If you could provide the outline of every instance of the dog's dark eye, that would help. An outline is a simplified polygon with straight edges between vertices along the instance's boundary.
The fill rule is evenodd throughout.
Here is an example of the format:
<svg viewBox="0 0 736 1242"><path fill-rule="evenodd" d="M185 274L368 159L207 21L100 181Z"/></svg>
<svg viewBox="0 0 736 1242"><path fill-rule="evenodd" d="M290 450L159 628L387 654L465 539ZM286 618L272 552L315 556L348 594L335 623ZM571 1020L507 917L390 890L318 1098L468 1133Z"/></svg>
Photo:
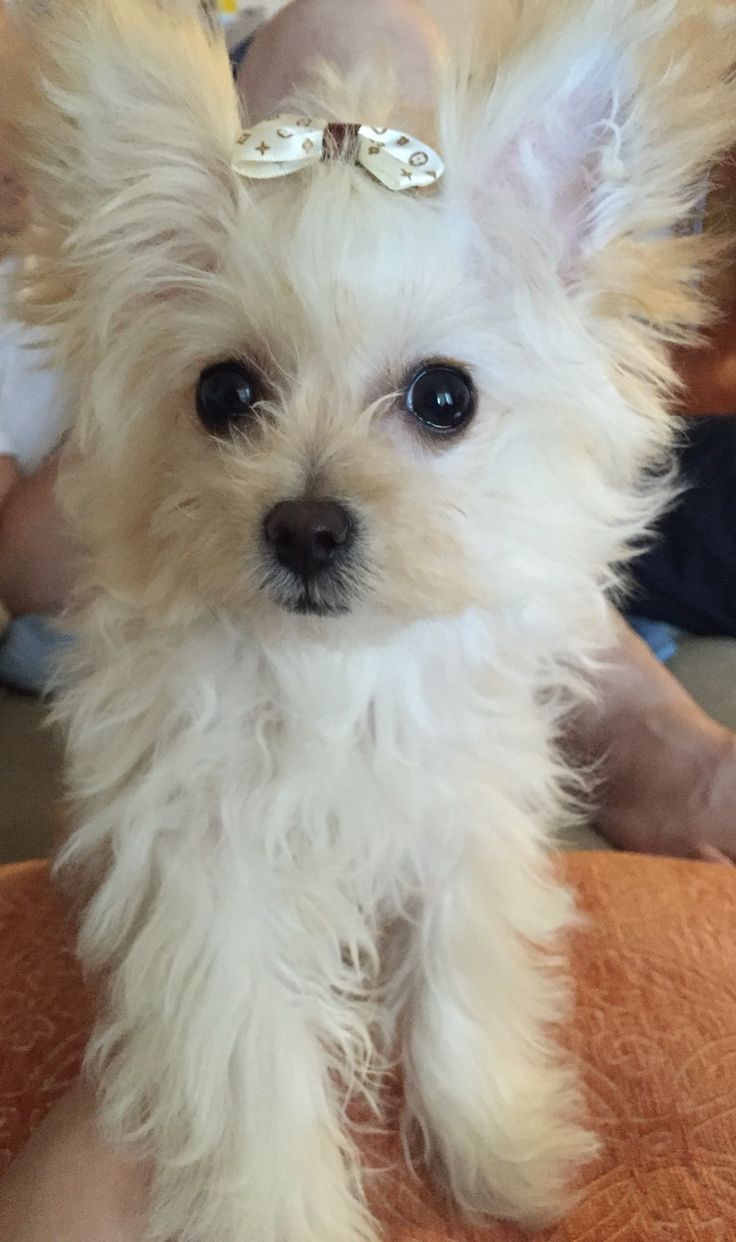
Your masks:
<svg viewBox="0 0 736 1242"><path fill-rule="evenodd" d="M425 365L413 378L406 392L405 401L407 410L427 429L439 435L446 435L462 430L472 419L477 409L477 394L472 378L464 371L456 366L438 364Z"/></svg>
<svg viewBox="0 0 736 1242"><path fill-rule="evenodd" d="M223 362L210 367L200 375L196 392L196 403L198 416L204 427L214 434L227 434L235 425L252 416L254 407L261 395L261 385L258 375L246 365L235 362Z"/></svg>

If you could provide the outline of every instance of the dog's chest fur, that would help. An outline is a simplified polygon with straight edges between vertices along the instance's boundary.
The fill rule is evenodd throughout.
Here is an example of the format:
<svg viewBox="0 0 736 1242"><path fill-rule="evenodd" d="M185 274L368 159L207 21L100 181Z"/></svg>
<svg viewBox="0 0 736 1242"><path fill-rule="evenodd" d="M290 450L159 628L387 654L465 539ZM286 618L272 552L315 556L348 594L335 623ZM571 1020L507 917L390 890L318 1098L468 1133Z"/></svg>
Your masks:
<svg viewBox="0 0 736 1242"><path fill-rule="evenodd" d="M418 626L392 641L356 649L310 645L267 647L215 623L179 644L156 631L137 643L136 686L123 687L131 650L122 644L118 663L89 669L79 692L66 696L65 710L74 741L74 786L89 790L86 817L71 846L81 862L114 844L119 883L136 886L125 860L141 872L183 867L208 874L216 890L233 887L255 904L282 905L294 901L320 908L321 894L343 892L347 922L353 924L357 907L370 922L399 913L455 863L468 820L490 811L485 795L519 797L520 773L532 799L550 777L545 724L489 661L488 641L475 620ZM329 911L337 932L341 912Z"/></svg>

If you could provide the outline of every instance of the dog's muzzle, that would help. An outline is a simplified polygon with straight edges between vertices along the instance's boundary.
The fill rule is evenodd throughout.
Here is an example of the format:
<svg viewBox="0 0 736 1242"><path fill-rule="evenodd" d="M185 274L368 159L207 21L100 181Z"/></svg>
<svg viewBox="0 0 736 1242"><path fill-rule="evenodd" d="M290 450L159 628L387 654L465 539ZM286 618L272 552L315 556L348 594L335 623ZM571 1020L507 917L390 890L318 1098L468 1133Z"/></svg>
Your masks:
<svg viewBox="0 0 736 1242"><path fill-rule="evenodd" d="M356 517L342 504L333 500L282 500L267 515L263 524L263 535L269 569L262 585L281 607L291 612L318 615L335 615L349 611L353 600L355 570L354 559L357 531Z"/></svg>

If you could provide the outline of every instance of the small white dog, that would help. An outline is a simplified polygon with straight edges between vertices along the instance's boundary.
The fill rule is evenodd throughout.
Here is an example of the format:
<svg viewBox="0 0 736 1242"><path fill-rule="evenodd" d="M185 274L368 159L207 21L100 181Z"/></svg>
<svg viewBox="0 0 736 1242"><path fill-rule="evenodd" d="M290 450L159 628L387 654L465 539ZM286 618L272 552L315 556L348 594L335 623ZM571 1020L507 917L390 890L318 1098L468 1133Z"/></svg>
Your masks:
<svg viewBox="0 0 736 1242"><path fill-rule="evenodd" d="M581 669L610 638L605 598L629 545L656 512L664 490L649 471L667 459L668 342L683 339L704 313L695 287L710 245L676 228L695 206L709 164L736 136L734 7L688 0L481 0L452 10L431 116L405 109L388 73L322 71L313 97L291 101L288 116L244 133L225 52L188 3L159 0L53 0L24 16L9 129L35 202L21 300L27 319L43 324L64 374L72 425L62 494L90 560L74 617L79 637L69 686L61 697L78 823L60 862L68 881L94 889L82 919L81 959L110 985L89 1054L109 1134L138 1145L156 1164L148 1238L189 1242L357 1242L375 1237L345 1103L361 1092L378 1106L381 1070L400 1047L408 1129L463 1210L533 1222L562 1210L569 1175L595 1148L581 1124L575 1074L554 1047L565 991L554 952L573 906L548 865L547 841L563 806L565 768L555 747L560 717L582 685Z"/></svg>

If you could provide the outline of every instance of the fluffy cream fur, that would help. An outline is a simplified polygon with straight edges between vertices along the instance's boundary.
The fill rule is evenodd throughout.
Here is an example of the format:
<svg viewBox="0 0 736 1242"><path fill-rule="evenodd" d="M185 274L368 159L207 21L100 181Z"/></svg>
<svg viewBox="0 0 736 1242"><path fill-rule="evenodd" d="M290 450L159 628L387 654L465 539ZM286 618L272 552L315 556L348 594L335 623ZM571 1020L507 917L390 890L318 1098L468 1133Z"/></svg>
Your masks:
<svg viewBox="0 0 736 1242"><path fill-rule="evenodd" d="M568 1175L595 1147L582 1127L574 1074L554 1049L553 1026L565 1009L553 950L572 913L570 899L552 878L545 847L561 811L565 772L554 746L560 711L580 689L580 670L609 636L605 596L631 543L660 507L664 488L647 473L665 462L670 432L663 401L673 382L664 347L703 319L696 286L709 246L672 232L697 201L709 162L735 138L734 10L687 0L474 0L447 41L433 118L411 118L446 156L447 178L433 195L393 196L353 168L325 165L269 185L240 185L229 170L240 121L225 54L186 6L135 0L56 0L25 19L5 131L34 194L22 304L45 327L66 377L71 432L62 494L90 557L74 620L80 636L58 712L67 727L78 825L59 863L69 884L94 886L80 931L83 962L109 979L108 999L90 1049L107 1129L155 1158L149 1239L163 1242L357 1242L375 1237L344 1107L356 1092L378 1104L381 1071L399 1036L406 1082L407 1131L466 1210L534 1221L563 1209ZM286 615L264 587L260 524L274 502L304 494L345 499L360 516L363 549L348 617L318 619ZM456 358L475 375L482 408L465 436L438 449L418 436L400 405L404 377L424 357ZM224 442L209 439L194 417L194 384L206 365L236 355L256 361L271 385L257 430ZM317 88L325 114L379 124L403 116L399 96L359 69L346 81L326 70Z"/></svg>

